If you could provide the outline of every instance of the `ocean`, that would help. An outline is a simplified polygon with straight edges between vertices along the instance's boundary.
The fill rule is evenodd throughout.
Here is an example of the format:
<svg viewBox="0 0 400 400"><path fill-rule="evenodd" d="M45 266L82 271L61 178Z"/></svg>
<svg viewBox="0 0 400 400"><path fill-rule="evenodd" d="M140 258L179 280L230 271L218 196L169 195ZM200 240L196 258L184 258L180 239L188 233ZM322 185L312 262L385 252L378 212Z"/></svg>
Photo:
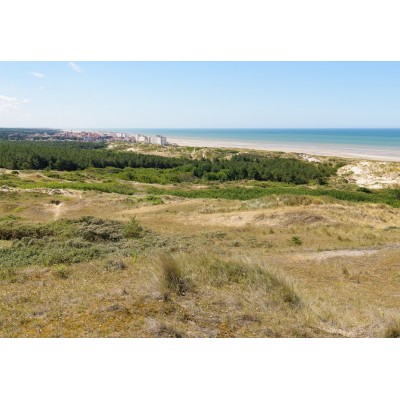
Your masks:
<svg viewBox="0 0 400 400"><path fill-rule="evenodd" d="M366 146L395 147L400 148L400 129L181 129L135 129L106 129L104 130L123 132L132 134L137 133L142 133L146 135L160 134L169 138L202 139L207 139L218 140L226 142L230 141L235 142L241 141L258 143L313 144L322 144Z"/></svg>
<svg viewBox="0 0 400 400"><path fill-rule="evenodd" d="M181 129L124 129L112 128L103 131L123 132L131 134L140 133L147 135L159 134L165 136L170 143L198 146L208 145L218 147L242 147L299 152L308 152L316 154L328 154L351 157L364 155L372 159L382 159L400 161L400 129Z"/></svg>

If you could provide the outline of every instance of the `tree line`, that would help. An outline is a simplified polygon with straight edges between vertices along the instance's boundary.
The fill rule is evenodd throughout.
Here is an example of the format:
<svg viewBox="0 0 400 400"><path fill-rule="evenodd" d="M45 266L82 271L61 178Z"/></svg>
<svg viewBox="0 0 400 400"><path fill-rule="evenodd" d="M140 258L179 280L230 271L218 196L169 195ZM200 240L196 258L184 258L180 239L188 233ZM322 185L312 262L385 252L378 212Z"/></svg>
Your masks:
<svg viewBox="0 0 400 400"><path fill-rule="evenodd" d="M101 168L110 167L123 168L127 167L136 168L172 168L183 164L185 160L157 156L107 150L103 143L93 143L71 142L66 143L52 142L27 142L29 141L8 142L4 141L0 143L0 167L11 169L28 169L41 170L45 169L67 171L83 170L89 167Z"/></svg>
<svg viewBox="0 0 400 400"><path fill-rule="evenodd" d="M244 154L234 155L229 159L223 158L196 160L181 158L175 158L111 150L106 150L104 143L93 143L71 142L66 143L50 142L32 142L22 141L14 142L0 141L0 167L14 170L25 169L70 171L83 170L87 168L101 168L112 167L120 169L129 168L156 169L152 173L157 174L157 170L170 170L174 176L184 176L186 181L190 175L193 180L200 179L208 181L231 181L247 179L261 181L272 181L303 184L315 179L322 185L328 177L336 172L337 167L326 163L315 164L292 158L268 157L255 154Z"/></svg>

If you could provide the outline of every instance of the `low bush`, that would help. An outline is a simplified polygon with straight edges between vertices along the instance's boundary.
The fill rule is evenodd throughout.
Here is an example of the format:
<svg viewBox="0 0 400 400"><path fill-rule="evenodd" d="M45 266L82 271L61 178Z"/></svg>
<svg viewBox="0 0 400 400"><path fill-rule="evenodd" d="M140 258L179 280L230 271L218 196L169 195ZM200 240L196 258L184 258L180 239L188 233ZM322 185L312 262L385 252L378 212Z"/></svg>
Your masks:
<svg viewBox="0 0 400 400"><path fill-rule="evenodd" d="M296 245L298 246L302 244L302 240L297 236L293 236L291 239L292 244Z"/></svg>
<svg viewBox="0 0 400 400"><path fill-rule="evenodd" d="M120 221L105 220L88 216L77 219L62 219L46 224L28 224L8 218L0 222L0 233L2 240L11 241L10 246L0 247L0 266L5 267L21 267L40 264L47 266L85 262L112 254L117 254L128 258L132 253L132 242L124 238L124 226ZM148 243L135 243L136 251L144 249L156 242L157 238L150 239Z"/></svg>
<svg viewBox="0 0 400 400"><path fill-rule="evenodd" d="M71 273L71 272L67 267L63 265L59 265L54 271L53 273L55 277L56 277L59 279L68 279Z"/></svg>
<svg viewBox="0 0 400 400"><path fill-rule="evenodd" d="M104 269L109 272L111 271L122 270L126 269L127 267L127 266L124 261L120 259L115 259L117 260L107 260L104 266Z"/></svg>
<svg viewBox="0 0 400 400"><path fill-rule="evenodd" d="M115 242L120 240L123 238L122 225L120 222L116 221L105 220L93 217L84 217L79 220L79 226L77 230L77 234L85 240L92 242L105 241L110 241Z"/></svg>
<svg viewBox="0 0 400 400"><path fill-rule="evenodd" d="M142 237L144 230L140 223L137 219L135 215L134 217L131 218L129 222L125 224L123 229L124 235L127 238L138 238Z"/></svg>
<svg viewBox="0 0 400 400"><path fill-rule="evenodd" d="M0 222L0 240L8 240L21 239L26 237L29 238L42 238L46 236L52 236L54 232L48 225L40 224L33 225L14 221L14 220L7 219Z"/></svg>
<svg viewBox="0 0 400 400"><path fill-rule="evenodd" d="M149 195L144 199L154 205L164 204L162 203L164 203L163 199L157 196L153 195Z"/></svg>

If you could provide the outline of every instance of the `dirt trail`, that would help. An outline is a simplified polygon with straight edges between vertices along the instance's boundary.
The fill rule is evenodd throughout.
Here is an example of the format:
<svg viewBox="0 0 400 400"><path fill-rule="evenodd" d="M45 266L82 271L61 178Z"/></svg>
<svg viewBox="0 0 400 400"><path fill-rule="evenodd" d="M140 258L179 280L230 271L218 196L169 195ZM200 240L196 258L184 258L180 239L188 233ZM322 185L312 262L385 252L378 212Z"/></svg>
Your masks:
<svg viewBox="0 0 400 400"><path fill-rule="evenodd" d="M348 250L332 250L302 255L303 257L316 259L319 260L324 260L336 257L357 257L371 255L376 253L380 250L376 249L350 249Z"/></svg>
<svg viewBox="0 0 400 400"><path fill-rule="evenodd" d="M392 244L386 245L379 248L352 249L345 249L331 250L319 252L314 252L298 254L296 256L303 258L313 259L319 261L328 259L336 257L357 257L373 255L382 250L395 249L400 249L400 243L394 243Z"/></svg>
<svg viewBox="0 0 400 400"><path fill-rule="evenodd" d="M53 204L54 219L58 219L59 218L61 213L62 213L62 209L63 203L58 203L60 204Z"/></svg>

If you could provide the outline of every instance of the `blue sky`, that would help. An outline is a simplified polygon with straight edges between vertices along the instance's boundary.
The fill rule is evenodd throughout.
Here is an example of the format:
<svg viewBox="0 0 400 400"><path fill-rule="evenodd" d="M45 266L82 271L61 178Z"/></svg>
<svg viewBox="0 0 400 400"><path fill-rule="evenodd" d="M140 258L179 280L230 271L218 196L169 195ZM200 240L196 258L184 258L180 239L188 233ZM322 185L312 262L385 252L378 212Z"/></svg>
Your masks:
<svg viewBox="0 0 400 400"><path fill-rule="evenodd" d="M400 128L400 62L0 62L0 127L106 128L342 128Z"/></svg>

